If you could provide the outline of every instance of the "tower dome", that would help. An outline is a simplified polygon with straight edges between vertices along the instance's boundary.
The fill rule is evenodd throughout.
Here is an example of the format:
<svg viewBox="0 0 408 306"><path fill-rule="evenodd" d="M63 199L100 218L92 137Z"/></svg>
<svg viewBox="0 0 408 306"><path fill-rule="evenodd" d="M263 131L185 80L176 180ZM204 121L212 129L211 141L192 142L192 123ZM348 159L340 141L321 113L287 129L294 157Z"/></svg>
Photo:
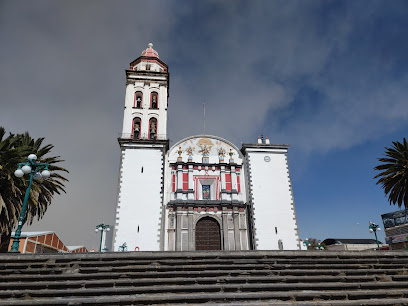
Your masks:
<svg viewBox="0 0 408 306"><path fill-rule="evenodd" d="M141 54L141 56L154 57L159 58L158 52L152 48L154 44L150 43L148 44L148 48L144 50Z"/></svg>

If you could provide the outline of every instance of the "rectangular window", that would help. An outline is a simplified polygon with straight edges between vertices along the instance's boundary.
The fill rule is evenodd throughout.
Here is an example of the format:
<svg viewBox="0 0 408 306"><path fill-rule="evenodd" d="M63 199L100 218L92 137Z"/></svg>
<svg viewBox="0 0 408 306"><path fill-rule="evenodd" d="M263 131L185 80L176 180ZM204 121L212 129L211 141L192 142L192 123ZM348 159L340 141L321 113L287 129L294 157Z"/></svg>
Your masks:
<svg viewBox="0 0 408 306"><path fill-rule="evenodd" d="M241 192L240 181L240 177L241 176L237 175L237 187L239 194Z"/></svg>
<svg viewBox="0 0 408 306"><path fill-rule="evenodd" d="M202 185L202 196L203 200L209 200L211 199L210 186L211 185Z"/></svg>
<svg viewBox="0 0 408 306"><path fill-rule="evenodd" d="M188 173L183 173L183 190L188 190Z"/></svg>
<svg viewBox="0 0 408 306"><path fill-rule="evenodd" d="M175 192L176 188L176 176L174 173L172 176L173 180L172 181L172 192Z"/></svg>
<svg viewBox="0 0 408 306"><path fill-rule="evenodd" d="M226 182L226 189L227 191L231 191L231 174L225 174Z"/></svg>

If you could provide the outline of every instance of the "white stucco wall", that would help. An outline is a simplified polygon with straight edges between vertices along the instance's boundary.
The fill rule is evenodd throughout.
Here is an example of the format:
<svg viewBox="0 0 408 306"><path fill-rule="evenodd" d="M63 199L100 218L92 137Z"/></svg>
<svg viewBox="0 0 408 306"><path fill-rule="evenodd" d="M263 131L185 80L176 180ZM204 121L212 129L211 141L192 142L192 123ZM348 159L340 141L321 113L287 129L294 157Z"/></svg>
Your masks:
<svg viewBox="0 0 408 306"><path fill-rule="evenodd" d="M260 151L247 149L249 171L252 193L252 199L254 207L254 212L257 246L257 250L279 250L278 240L282 240L283 250L298 250L298 237L296 220L292 195L290 179L287 165L286 150L264 150ZM264 161L266 156L270 158L269 162Z"/></svg>
<svg viewBox="0 0 408 306"><path fill-rule="evenodd" d="M163 157L162 151L158 148L139 148L137 149L127 148L122 151L122 160L120 177L116 225L116 230L114 238L114 251L118 251L119 246L126 242L129 251L134 251L136 246L140 248L140 251L159 251L159 245L158 239L159 229L159 223L161 215L161 207L162 203L161 196ZM139 225L139 233L136 232Z"/></svg>

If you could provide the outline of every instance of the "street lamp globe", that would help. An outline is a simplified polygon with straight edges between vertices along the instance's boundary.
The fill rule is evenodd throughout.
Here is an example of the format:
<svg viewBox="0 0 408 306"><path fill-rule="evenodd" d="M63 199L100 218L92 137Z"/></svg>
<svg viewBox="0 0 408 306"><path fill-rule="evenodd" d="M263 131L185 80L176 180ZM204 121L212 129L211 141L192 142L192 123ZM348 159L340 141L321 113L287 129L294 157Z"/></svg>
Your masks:
<svg viewBox="0 0 408 306"><path fill-rule="evenodd" d="M381 231L381 227L380 229L378 226L377 231Z"/></svg>
<svg viewBox="0 0 408 306"><path fill-rule="evenodd" d="M32 161L36 161L37 160L37 156L34 154L30 154L28 157L28 159Z"/></svg>
<svg viewBox="0 0 408 306"><path fill-rule="evenodd" d="M37 180L41 180L42 176L41 173L37 172L35 173L33 178L35 179L33 180L39 181Z"/></svg>
<svg viewBox="0 0 408 306"><path fill-rule="evenodd" d="M21 177L25 174L24 173L21 169L17 169L14 173L15 176L17 177Z"/></svg>
<svg viewBox="0 0 408 306"><path fill-rule="evenodd" d="M102 231L102 227L99 227L98 230L101 231Z"/></svg>
<svg viewBox="0 0 408 306"><path fill-rule="evenodd" d="M110 230L109 226L106 230L106 231L110 231Z"/></svg>
<svg viewBox="0 0 408 306"><path fill-rule="evenodd" d="M42 177L45 179L49 178L50 176L50 172L47 170L43 170L41 173Z"/></svg>
<svg viewBox="0 0 408 306"><path fill-rule="evenodd" d="M98 232L99 230L100 229L95 229L95 232Z"/></svg>
<svg viewBox="0 0 408 306"><path fill-rule="evenodd" d="M21 169L25 175L26 174L27 174L31 172L31 167L28 165L24 165Z"/></svg>
<svg viewBox="0 0 408 306"><path fill-rule="evenodd" d="M369 230L370 233L373 233L373 229L371 227Z"/></svg>

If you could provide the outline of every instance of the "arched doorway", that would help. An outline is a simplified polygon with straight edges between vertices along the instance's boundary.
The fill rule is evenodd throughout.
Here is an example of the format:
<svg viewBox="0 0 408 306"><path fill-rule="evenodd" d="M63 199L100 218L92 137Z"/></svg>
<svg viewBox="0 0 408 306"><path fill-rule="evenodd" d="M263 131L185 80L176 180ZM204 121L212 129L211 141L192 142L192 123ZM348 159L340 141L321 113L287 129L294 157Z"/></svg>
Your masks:
<svg viewBox="0 0 408 306"><path fill-rule="evenodd" d="M204 217L198 221L196 225L195 236L195 250L221 250L221 240L220 227L218 223L214 218L208 217Z"/></svg>

